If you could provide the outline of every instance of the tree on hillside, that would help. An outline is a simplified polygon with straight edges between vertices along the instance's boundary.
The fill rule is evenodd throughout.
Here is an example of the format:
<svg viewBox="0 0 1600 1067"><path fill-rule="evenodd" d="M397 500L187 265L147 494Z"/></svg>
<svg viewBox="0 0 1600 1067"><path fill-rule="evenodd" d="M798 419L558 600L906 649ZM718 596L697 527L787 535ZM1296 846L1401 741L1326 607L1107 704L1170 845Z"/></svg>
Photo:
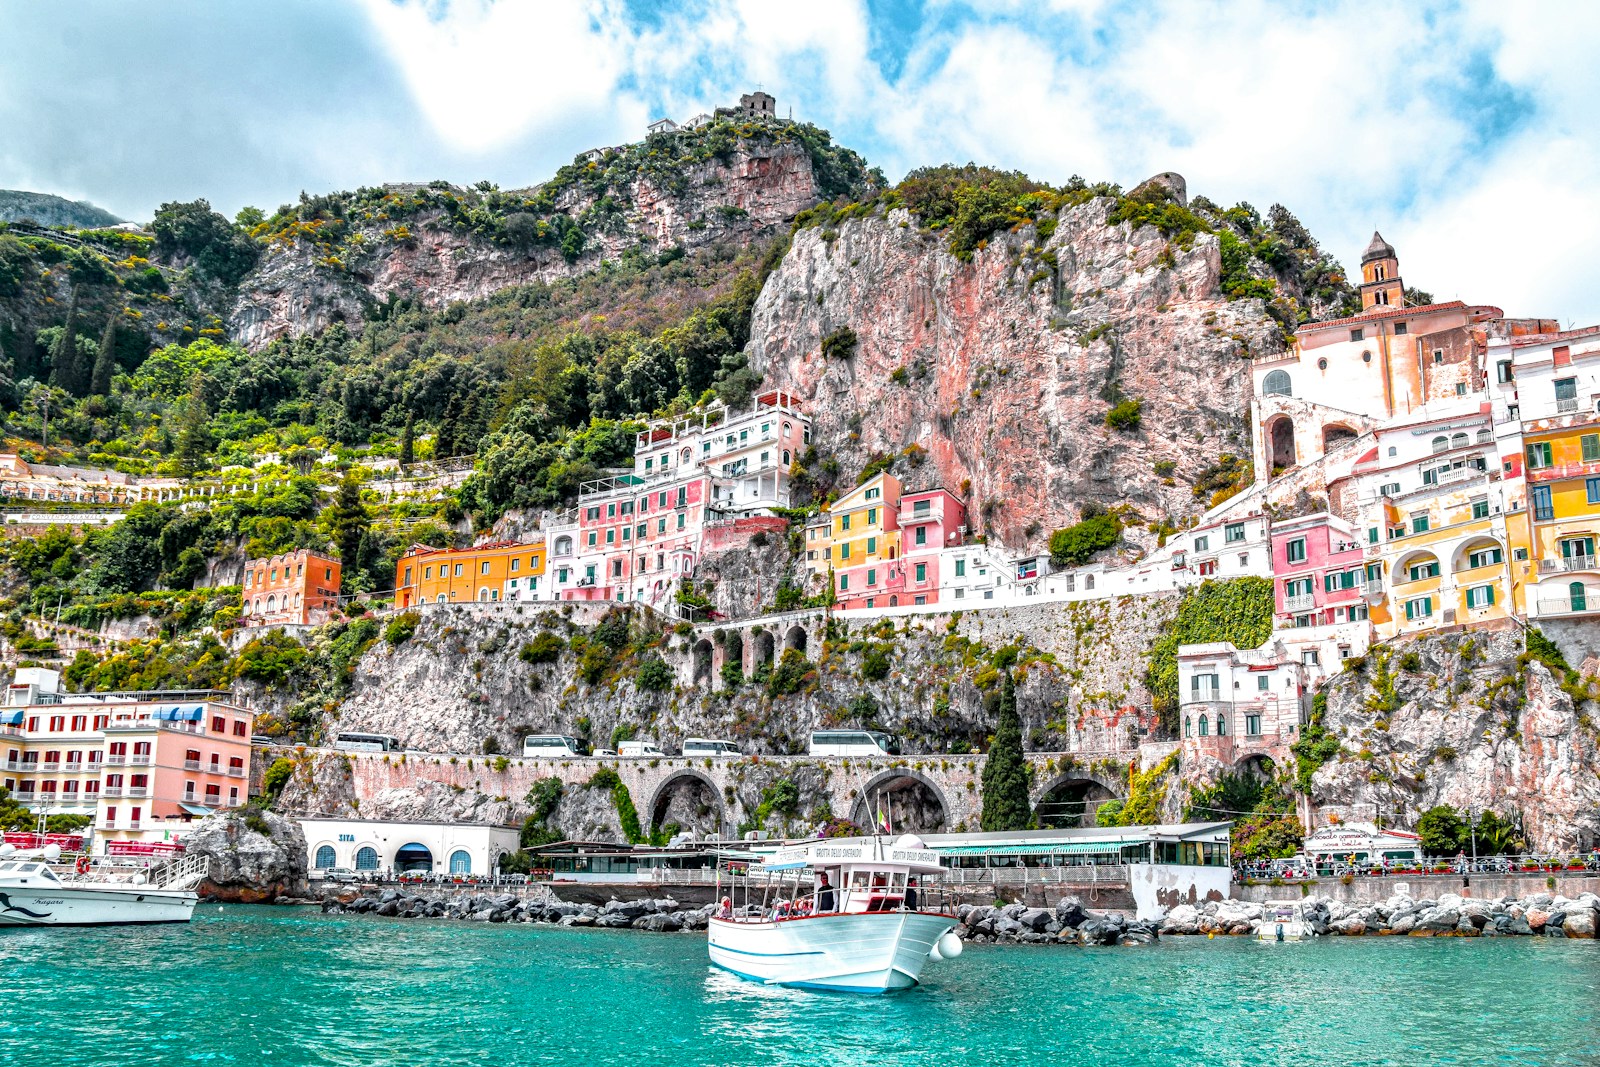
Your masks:
<svg viewBox="0 0 1600 1067"><path fill-rule="evenodd" d="M49 356L51 367L50 384L76 395L83 391L78 375L80 356L77 326L76 290L70 296L66 318L61 331L49 348Z"/></svg>
<svg viewBox="0 0 1600 1067"><path fill-rule="evenodd" d="M1028 769L1023 753L1020 717L1017 711L1014 681L1008 669L1002 673L1002 686L999 707L999 721L982 775L982 810L980 820L982 830L988 832L1027 829L1033 820L1028 797L1029 790Z"/></svg>
<svg viewBox="0 0 1600 1067"><path fill-rule="evenodd" d="M414 451L415 417L414 412L408 409L406 416L399 447L398 462L403 466L408 466L414 463Z"/></svg>
<svg viewBox="0 0 1600 1067"><path fill-rule="evenodd" d="M104 396L110 393L112 379L116 373L117 365L116 347L117 343L117 322L120 313L114 310L108 318L93 365L88 388L90 394Z"/></svg>
<svg viewBox="0 0 1600 1067"><path fill-rule="evenodd" d="M340 485L339 493L330 514L330 523L342 566L342 583L346 591L351 590L358 575L361 546L370 526L370 518L360 499L360 484L353 473L346 474Z"/></svg>
<svg viewBox="0 0 1600 1067"><path fill-rule="evenodd" d="M186 476L192 476L206 466L207 458L214 444L214 438L210 429L210 413L205 397L205 378L197 372L192 379L189 393L183 403L177 447L177 459L181 472Z"/></svg>
<svg viewBox="0 0 1600 1067"><path fill-rule="evenodd" d="M452 393L447 402L441 419L436 431L434 454L436 459L445 459L457 455L462 417L462 401L459 393Z"/></svg>
<svg viewBox="0 0 1600 1067"><path fill-rule="evenodd" d="M251 239L237 229L222 215L212 210L207 199L187 203L170 202L159 206L152 224L157 252L165 256L185 256L190 258L199 272L226 285L235 285L255 266L260 250Z"/></svg>
<svg viewBox="0 0 1600 1067"><path fill-rule="evenodd" d="M1421 845L1425 852L1436 855L1460 852L1465 836L1465 829L1462 819L1455 809L1447 805L1438 805L1425 811L1418 820L1417 831Z"/></svg>

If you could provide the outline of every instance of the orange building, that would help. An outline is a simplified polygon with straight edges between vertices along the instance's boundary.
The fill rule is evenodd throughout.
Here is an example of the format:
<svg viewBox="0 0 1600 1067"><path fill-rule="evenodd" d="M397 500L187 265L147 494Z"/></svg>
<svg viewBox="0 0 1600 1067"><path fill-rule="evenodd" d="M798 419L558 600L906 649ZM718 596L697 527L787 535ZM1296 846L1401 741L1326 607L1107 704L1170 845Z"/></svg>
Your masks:
<svg viewBox="0 0 1600 1067"><path fill-rule="evenodd" d="M555 598L544 582L546 554L544 541L525 543L502 541L482 544L464 549L437 549L416 544L397 561L395 585L396 607L405 608L420 604L549 600Z"/></svg>
<svg viewBox="0 0 1600 1067"><path fill-rule="evenodd" d="M246 561L242 593L243 600L241 626L310 625L323 623L337 606L341 579L341 564L336 560L303 549L269 558Z"/></svg>

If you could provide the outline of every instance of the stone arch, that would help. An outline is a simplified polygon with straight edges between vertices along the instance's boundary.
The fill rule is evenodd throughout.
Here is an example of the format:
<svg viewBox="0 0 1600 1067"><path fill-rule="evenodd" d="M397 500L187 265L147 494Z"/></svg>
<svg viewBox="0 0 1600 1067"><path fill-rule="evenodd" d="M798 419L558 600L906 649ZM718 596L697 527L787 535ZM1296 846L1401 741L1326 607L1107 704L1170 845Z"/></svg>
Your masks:
<svg viewBox="0 0 1600 1067"><path fill-rule="evenodd" d="M1441 564L1439 557L1432 551L1428 549L1419 549L1402 556L1395 562L1391 576L1392 582L1397 585L1407 583L1413 580L1410 574L1411 568L1418 565L1430 563L1437 565Z"/></svg>
<svg viewBox="0 0 1600 1067"><path fill-rule="evenodd" d="M775 639L772 632L763 628L757 630L753 633L751 642L752 652L751 672L752 676L763 665L771 667L774 661L775 647Z"/></svg>
<svg viewBox="0 0 1600 1067"><path fill-rule="evenodd" d="M1278 776L1275 762L1265 753L1253 753L1237 760L1233 765L1233 773L1238 776L1248 777L1264 782L1271 782Z"/></svg>
<svg viewBox="0 0 1600 1067"><path fill-rule="evenodd" d="M1481 552L1499 551L1501 564L1505 559L1504 545L1497 539L1486 534L1464 538L1456 547L1450 556L1450 569L1452 573L1470 569L1470 558L1473 554Z"/></svg>
<svg viewBox="0 0 1600 1067"><path fill-rule="evenodd" d="M807 652L808 636L806 629L798 623L789 627L785 634L783 646L785 650L794 649L800 651L803 655Z"/></svg>
<svg viewBox="0 0 1600 1067"><path fill-rule="evenodd" d="M894 833L913 832L938 832L948 824L951 808L942 790L931 778L914 769L902 766L886 769L868 780L851 803L850 820L870 833L874 828L874 811L888 815Z"/></svg>
<svg viewBox="0 0 1600 1067"><path fill-rule="evenodd" d="M1323 452L1328 452L1356 439L1359 435L1355 429L1341 423L1331 423L1323 428Z"/></svg>
<svg viewBox="0 0 1600 1067"><path fill-rule="evenodd" d="M1265 429L1268 447L1268 462L1271 469L1289 470L1297 464L1297 453L1294 422L1286 415L1278 415L1269 420Z"/></svg>
<svg viewBox="0 0 1600 1067"><path fill-rule="evenodd" d="M682 830L695 831L703 837L718 835L724 825L726 810L721 789L709 774L697 769L687 768L674 771L665 777L651 795L647 812L650 829L656 829L675 821Z"/></svg>
<svg viewBox="0 0 1600 1067"><path fill-rule="evenodd" d="M703 638L693 644L692 653L692 685L710 684L712 678L714 653L712 642L707 638Z"/></svg>
<svg viewBox="0 0 1600 1067"><path fill-rule="evenodd" d="M721 664L718 668L719 673L729 664L737 664L741 673L745 673L744 659L746 644L742 631L735 629L729 629L723 632Z"/></svg>
<svg viewBox="0 0 1600 1067"><path fill-rule="evenodd" d="M1091 827L1097 825L1096 815L1099 804L1117 798L1116 792L1098 777L1081 770L1073 769L1058 775L1041 790L1034 804L1036 816L1041 828L1058 828Z"/></svg>

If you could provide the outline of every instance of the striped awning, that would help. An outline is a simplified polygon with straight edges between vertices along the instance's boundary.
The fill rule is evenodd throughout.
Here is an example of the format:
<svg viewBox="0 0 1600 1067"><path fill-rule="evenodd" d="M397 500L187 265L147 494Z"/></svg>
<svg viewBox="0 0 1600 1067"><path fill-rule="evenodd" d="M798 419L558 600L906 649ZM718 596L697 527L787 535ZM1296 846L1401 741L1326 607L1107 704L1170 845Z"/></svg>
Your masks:
<svg viewBox="0 0 1600 1067"><path fill-rule="evenodd" d="M941 847L936 850L945 855L981 855L988 856L1117 853L1125 845L1138 845L1146 843L1143 839L1117 839L1100 841L1082 841L1050 843L994 844Z"/></svg>

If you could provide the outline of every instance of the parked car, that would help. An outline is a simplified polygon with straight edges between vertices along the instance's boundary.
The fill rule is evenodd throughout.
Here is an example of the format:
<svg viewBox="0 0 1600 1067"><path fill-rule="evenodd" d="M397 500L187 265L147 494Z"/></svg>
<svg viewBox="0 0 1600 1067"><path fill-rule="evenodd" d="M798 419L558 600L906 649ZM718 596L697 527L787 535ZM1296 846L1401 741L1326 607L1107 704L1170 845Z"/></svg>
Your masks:
<svg viewBox="0 0 1600 1067"><path fill-rule="evenodd" d="M328 882L353 883L361 881L361 876L353 870L347 868L333 867L324 869L323 874L323 879Z"/></svg>

